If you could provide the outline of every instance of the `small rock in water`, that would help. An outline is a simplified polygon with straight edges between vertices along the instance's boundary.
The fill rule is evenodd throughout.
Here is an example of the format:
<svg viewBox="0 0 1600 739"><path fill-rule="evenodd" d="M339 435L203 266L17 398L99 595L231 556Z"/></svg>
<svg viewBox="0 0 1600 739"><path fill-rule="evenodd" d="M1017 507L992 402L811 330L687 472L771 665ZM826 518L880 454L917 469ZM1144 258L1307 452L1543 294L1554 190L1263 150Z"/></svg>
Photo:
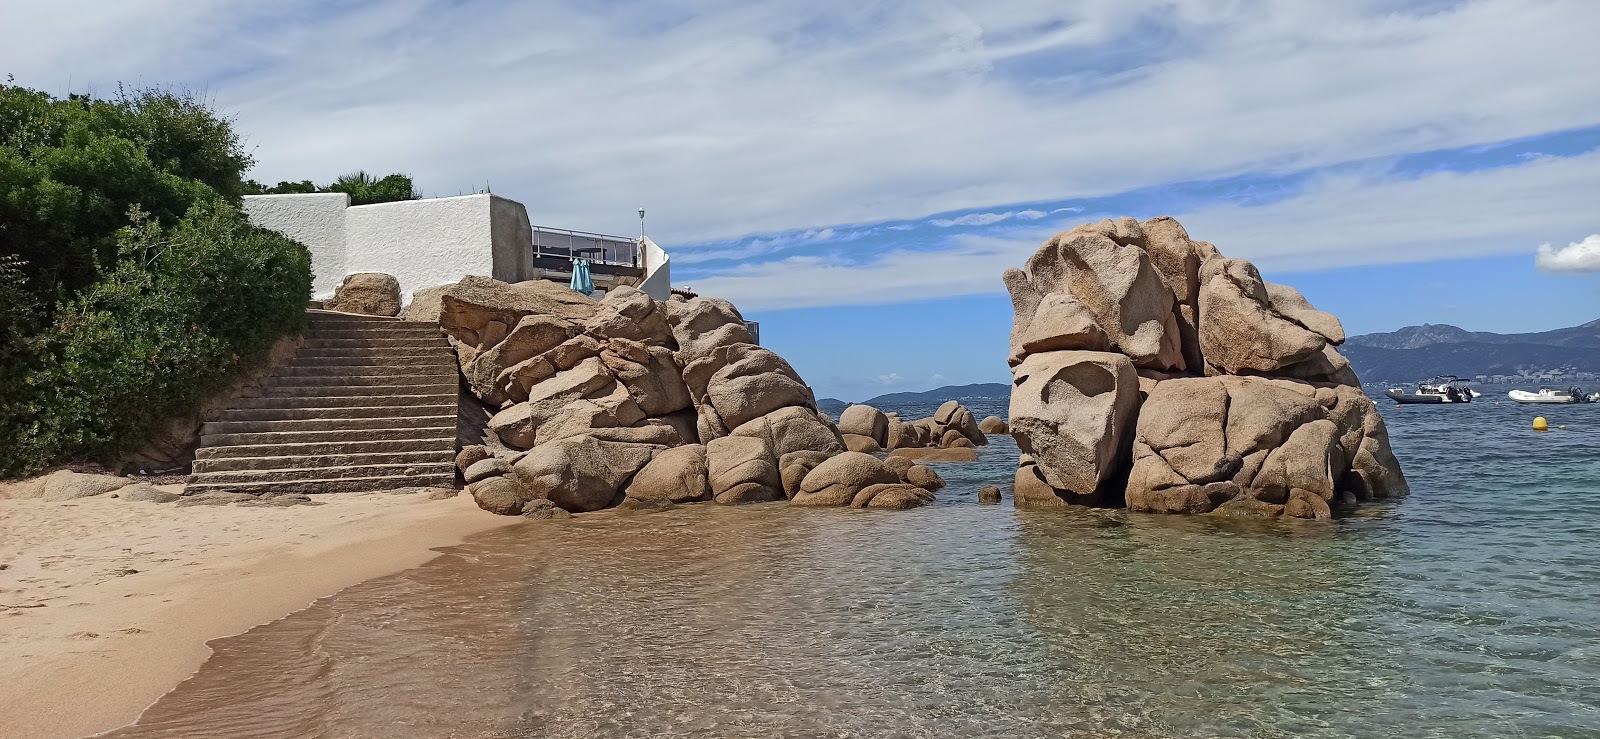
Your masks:
<svg viewBox="0 0 1600 739"><path fill-rule="evenodd" d="M546 499L538 499L528 502L523 506L522 515L529 519L557 520L571 518L572 514Z"/></svg>
<svg viewBox="0 0 1600 739"><path fill-rule="evenodd" d="M679 506L669 501L653 499L627 499L617 509L622 510L649 513L671 510Z"/></svg>
<svg viewBox="0 0 1600 739"><path fill-rule="evenodd" d="M994 486L989 486L981 489L978 494L978 499L979 503L989 505L1001 503L1001 492L999 488Z"/></svg>

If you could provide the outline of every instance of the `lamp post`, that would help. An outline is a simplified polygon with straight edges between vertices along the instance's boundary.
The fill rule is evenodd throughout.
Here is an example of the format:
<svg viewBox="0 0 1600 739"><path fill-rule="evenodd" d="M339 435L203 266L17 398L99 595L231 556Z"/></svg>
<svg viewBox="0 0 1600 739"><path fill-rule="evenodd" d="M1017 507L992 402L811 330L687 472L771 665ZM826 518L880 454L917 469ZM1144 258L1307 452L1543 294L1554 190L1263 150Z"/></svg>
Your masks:
<svg viewBox="0 0 1600 739"><path fill-rule="evenodd" d="M641 239L645 238L645 226L644 221L646 212L644 208L639 208L638 211L640 221L641 233Z"/></svg>

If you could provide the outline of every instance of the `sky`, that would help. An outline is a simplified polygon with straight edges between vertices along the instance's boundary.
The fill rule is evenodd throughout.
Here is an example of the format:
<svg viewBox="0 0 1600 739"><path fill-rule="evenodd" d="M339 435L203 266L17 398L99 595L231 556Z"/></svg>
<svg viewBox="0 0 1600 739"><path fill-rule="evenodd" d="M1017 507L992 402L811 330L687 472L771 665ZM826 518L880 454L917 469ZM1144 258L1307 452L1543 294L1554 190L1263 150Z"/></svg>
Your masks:
<svg viewBox="0 0 1600 739"><path fill-rule="evenodd" d="M648 233L672 254L674 283L733 301L762 327L762 343L788 358L820 395L858 401L885 392L1010 379L1004 361L1011 309L999 277L1056 232L1102 217L1176 215L1193 237L1255 262L1269 279L1294 285L1356 334L1432 322L1493 331L1537 331L1600 319L1600 43L1600 4L1586 0L1346 0L1335 4L1254 0L1021 2L1009 0L598 2L125 0L1 1L0 74L45 92L109 94L121 83L189 88L233 116L256 160L255 180L329 180L351 170L410 173L428 197L490 191L524 202L537 225L634 234L644 206Z"/></svg>

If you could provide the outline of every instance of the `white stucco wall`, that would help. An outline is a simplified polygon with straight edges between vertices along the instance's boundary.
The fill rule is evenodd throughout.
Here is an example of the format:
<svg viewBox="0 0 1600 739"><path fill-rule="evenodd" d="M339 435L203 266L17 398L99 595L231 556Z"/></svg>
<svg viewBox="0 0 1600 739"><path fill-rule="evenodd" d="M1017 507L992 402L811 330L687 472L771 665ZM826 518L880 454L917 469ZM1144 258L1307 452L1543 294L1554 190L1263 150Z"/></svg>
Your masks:
<svg viewBox="0 0 1600 739"><path fill-rule="evenodd" d="M669 255L654 242L647 237L642 237L643 247L641 251L642 262L645 272L645 278L639 286L640 290L656 300L666 301L670 298L671 283Z"/></svg>
<svg viewBox="0 0 1600 739"><path fill-rule="evenodd" d="M307 246L311 254L314 278L313 299L329 299L345 275L346 212L350 198L344 193L250 196L243 197L243 211L254 225L281 233Z"/></svg>
<svg viewBox="0 0 1600 739"><path fill-rule="evenodd" d="M483 275L511 283L534 278L531 224L523 204L488 194L349 206L347 194L246 196L244 210L255 225L280 232L307 245L312 255L315 299L328 300L349 273L380 272L397 277L404 302L417 290L456 282L466 275ZM646 275L639 288L658 301L670 298L670 257L650 239L643 239L641 263Z"/></svg>
<svg viewBox="0 0 1600 739"><path fill-rule="evenodd" d="M348 208L346 217L345 274L360 272L380 272L395 276L400 284L403 300L408 301L415 290L455 282L467 275L501 276L496 275L490 195L465 196L375 204Z"/></svg>

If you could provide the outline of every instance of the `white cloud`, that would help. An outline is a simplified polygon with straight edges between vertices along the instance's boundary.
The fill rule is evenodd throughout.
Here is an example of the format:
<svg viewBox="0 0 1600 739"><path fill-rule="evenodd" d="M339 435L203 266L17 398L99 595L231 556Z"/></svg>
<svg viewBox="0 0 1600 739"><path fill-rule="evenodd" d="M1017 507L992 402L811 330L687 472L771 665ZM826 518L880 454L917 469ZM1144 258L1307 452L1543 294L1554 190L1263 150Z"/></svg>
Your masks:
<svg viewBox="0 0 1600 739"><path fill-rule="evenodd" d="M832 223L881 222L991 206L1112 193L1167 182L1316 167L1325 163L1505 140L1595 124L1600 115L1591 69L1600 68L1600 46L1591 42L1600 6L1587 0L1487 0L1410 10L1385 0L1339 3L1093 1L1045 6L1026 0L965 0L885 6L841 0L776 0L766 3L709 2L692 11L645 1L618 12L607 4L550 2L453 4L415 0L368 4L202 0L83 0L66 13L52 3L8 2L0 42L19 83L54 91L110 91L116 81L190 83L233 112L259 160L257 179L328 179L352 169L411 172L429 194L451 194L483 186L526 203L535 222L630 234L637 206L650 208L652 235L667 246ZM1160 37L1147 54L1127 52Z"/></svg>
<svg viewBox="0 0 1600 739"><path fill-rule="evenodd" d="M913 229L916 227L910 224L895 224L895 225L886 226L888 230L897 231L908 231Z"/></svg>
<svg viewBox="0 0 1600 739"><path fill-rule="evenodd" d="M1015 214L1017 218L1028 220L1036 220L1045 217L1050 214L1043 211L1035 210L1024 210L1018 212Z"/></svg>
<svg viewBox="0 0 1600 739"><path fill-rule="evenodd" d="M1054 214L1070 212L1075 213L1084 211L1082 207L1062 207L1050 211L1050 214Z"/></svg>
<svg viewBox="0 0 1600 739"><path fill-rule="evenodd" d="M901 384L905 380L897 373L891 373L879 375L872 379L871 383L882 386L888 386Z"/></svg>
<svg viewBox="0 0 1600 739"><path fill-rule="evenodd" d="M1550 272L1600 272L1600 234L1593 234L1580 241L1559 249L1552 248L1550 243L1539 245L1536 256L1536 264L1539 269Z"/></svg>
<svg viewBox="0 0 1600 739"><path fill-rule="evenodd" d="M1003 213L979 213L969 214L951 219L934 219L930 221L932 225L943 228L958 226L982 226L994 224L1011 218L1014 214L1010 212Z"/></svg>
<svg viewBox="0 0 1600 739"><path fill-rule="evenodd" d="M1412 179L1386 179L1372 174L1327 177L1291 199L1263 206L1210 205L1177 214L1193 238L1214 242L1225 255L1252 259L1265 270L1281 271L1523 253L1529 240L1548 240L1594 228L1593 193L1600 191L1600 152L1563 159L1544 158L1524 165L1466 173L1439 172ZM803 307L882 304L1005 291L999 277L1006 268L1020 265L1056 228L1042 225L1000 237L960 233L947 239L943 251L893 251L868 264L845 264L817 255L743 266L695 283L698 292L730 299L747 311ZM1083 222L1109 215L1156 216L1152 213L1084 214Z"/></svg>

